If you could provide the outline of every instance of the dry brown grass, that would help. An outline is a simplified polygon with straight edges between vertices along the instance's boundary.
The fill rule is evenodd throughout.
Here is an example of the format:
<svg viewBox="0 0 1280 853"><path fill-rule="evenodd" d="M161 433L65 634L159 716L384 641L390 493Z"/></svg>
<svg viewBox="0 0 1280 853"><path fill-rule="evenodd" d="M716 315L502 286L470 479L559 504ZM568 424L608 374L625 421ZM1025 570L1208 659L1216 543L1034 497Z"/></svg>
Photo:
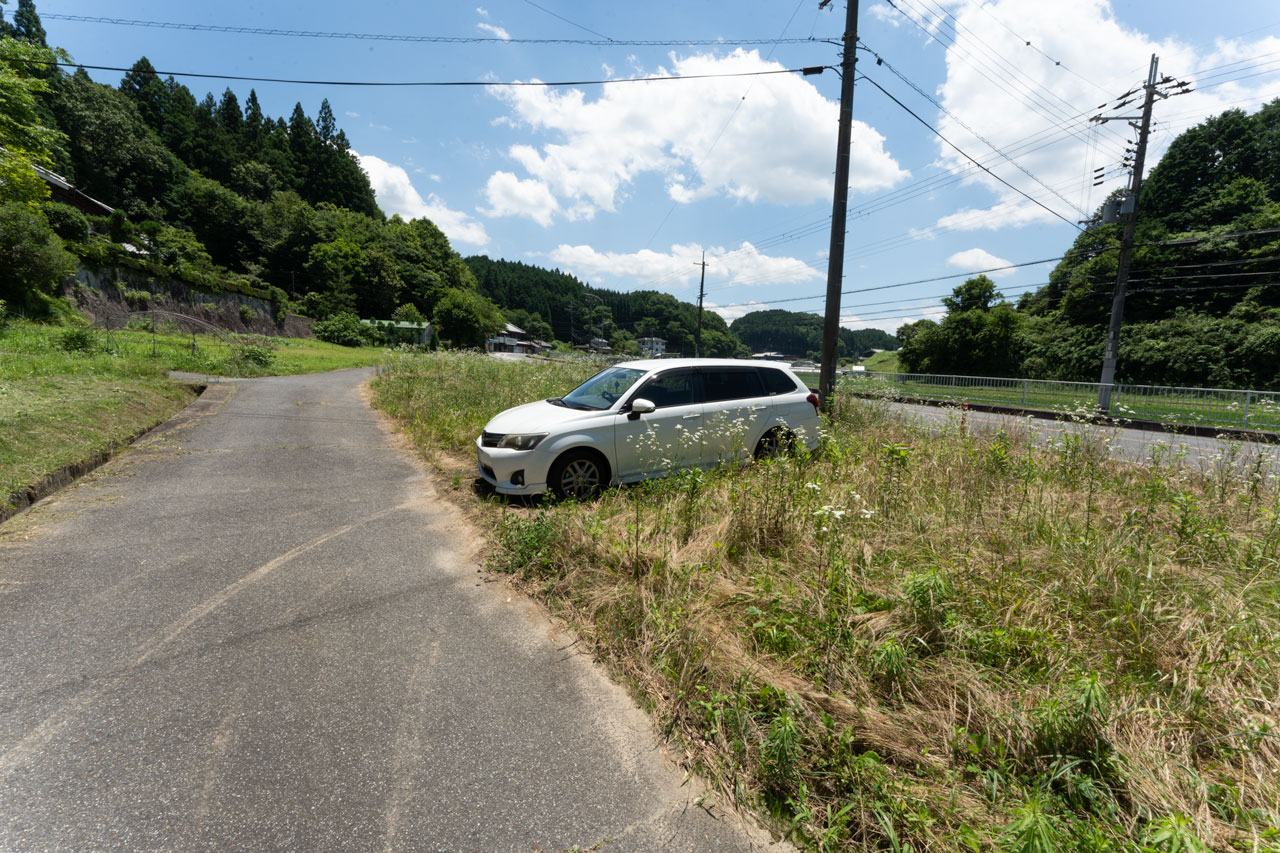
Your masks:
<svg viewBox="0 0 1280 853"><path fill-rule="evenodd" d="M765 809L783 830L818 849L1037 849L1016 832L1030 822L1044 829L1054 848L1085 850L1280 849L1280 740L1275 729L1280 710L1280 505L1270 477L1239 447L1201 472L1168 460L1138 467L1111 460L1106 429L1084 426L1051 446L1038 446L1018 430L973 436L954 422L940 435L897 421L882 404L844 401L818 456L679 477L609 493L593 503L487 508L499 531L491 559L574 625L685 747L689 765L719 782L726 797Z"/></svg>

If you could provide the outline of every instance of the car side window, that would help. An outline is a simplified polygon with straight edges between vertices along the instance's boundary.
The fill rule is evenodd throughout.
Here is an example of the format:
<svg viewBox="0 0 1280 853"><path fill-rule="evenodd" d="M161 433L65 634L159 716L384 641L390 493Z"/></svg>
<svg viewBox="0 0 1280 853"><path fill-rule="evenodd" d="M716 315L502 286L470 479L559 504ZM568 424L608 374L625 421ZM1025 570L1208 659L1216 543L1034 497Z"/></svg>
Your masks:
<svg viewBox="0 0 1280 853"><path fill-rule="evenodd" d="M783 394L795 392L797 387L792 379L786 374L779 370L770 368L759 368L759 373L764 383L766 394Z"/></svg>
<svg viewBox="0 0 1280 853"><path fill-rule="evenodd" d="M704 373L705 398L708 403L765 396L765 392L756 369L747 369L739 370L727 370L707 369Z"/></svg>
<svg viewBox="0 0 1280 853"><path fill-rule="evenodd" d="M696 375L691 371L657 376L639 390L633 399L643 398L652 401L657 409L675 406L690 405L696 403Z"/></svg>

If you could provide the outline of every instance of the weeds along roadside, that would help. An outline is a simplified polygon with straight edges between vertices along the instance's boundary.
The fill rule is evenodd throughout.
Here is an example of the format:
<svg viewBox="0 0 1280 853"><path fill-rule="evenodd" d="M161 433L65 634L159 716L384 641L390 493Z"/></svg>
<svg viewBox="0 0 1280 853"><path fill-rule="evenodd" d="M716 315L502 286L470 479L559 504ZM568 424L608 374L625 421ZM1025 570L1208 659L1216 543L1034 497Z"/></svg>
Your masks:
<svg viewBox="0 0 1280 853"><path fill-rule="evenodd" d="M894 419L883 402L842 400L817 455L679 476L610 492L594 503L511 507L495 499L478 508L495 527L490 566L513 576L567 620L632 688L685 750L688 764L719 784L724 797L768 813L783 832L818 850L1280 850L1280 739L1275 728L1280 674L1280 512L1275 485L1247 447L1236 445L1203 472L1159 453L1141 467L1111 461L1106 428L1083 426L1039 446L1024 429L970 435L958 417L940 434ZM375 382L376 397L426 451L473 466L471 443L487 418L507 406L563 393L592 371L591 367L509 364L479 356L450 354L395 362Z"/></svg>

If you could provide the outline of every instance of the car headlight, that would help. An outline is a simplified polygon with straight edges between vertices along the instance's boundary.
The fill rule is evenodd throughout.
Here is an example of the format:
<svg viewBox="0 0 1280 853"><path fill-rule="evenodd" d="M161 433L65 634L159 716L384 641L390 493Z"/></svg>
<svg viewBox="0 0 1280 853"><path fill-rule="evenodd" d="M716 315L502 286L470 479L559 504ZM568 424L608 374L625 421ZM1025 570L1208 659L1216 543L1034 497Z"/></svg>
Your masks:
<svg viewBox="0 0 1280 853"><path fill-rule="evenodd" d="M501 448L520 450L533 450L541 441L547 437L548 433L538 433L536 434L507 434L500 439L497 446Z"/></svg>

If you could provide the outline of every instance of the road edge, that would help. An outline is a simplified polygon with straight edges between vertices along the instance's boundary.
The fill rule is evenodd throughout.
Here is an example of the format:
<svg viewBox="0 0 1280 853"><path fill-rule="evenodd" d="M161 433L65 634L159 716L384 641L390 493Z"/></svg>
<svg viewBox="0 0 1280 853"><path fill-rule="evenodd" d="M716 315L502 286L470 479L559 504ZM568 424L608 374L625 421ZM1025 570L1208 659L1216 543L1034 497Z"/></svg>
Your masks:
<svg viewBox="0 0 1280 853"><path fill-rule="evenodd" d="M179 383L189 385L195 389L197 397L176 413L136 432L126 438L109 443L106 447L81 460L65 465L35 482L11 493L0 507L0 525L41 501L67 488L83 477L116 458L142 440L186 422L229 397L230 385L195 383ZM211 400L210 389L214 390Z"/></svg>

